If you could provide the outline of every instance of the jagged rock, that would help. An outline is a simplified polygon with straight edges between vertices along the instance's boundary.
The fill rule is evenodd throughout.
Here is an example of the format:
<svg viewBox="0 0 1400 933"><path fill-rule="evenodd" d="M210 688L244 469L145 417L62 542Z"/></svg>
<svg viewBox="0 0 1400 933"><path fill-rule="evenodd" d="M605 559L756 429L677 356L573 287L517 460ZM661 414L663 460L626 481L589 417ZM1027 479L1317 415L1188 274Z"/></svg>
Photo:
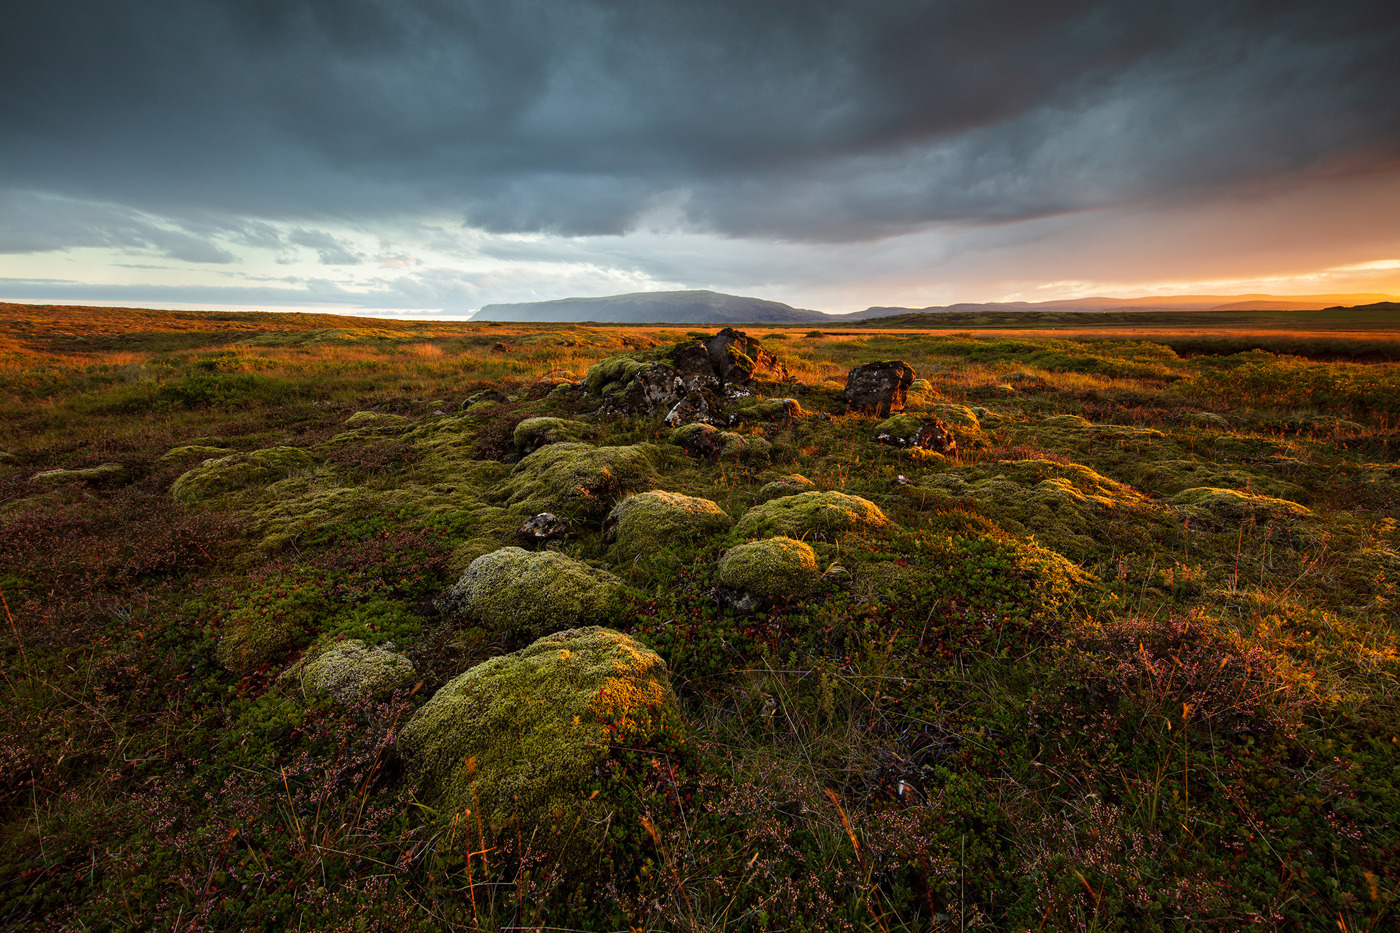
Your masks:
<svg viewBox="0 0 1400 933"><path fill-rule="evenodd" d="M567 536L570 523L549 512L542 512L525 521L518 530L519 535L528 541L536 543L543 543L560 539Z"/></svg>
<svg viewBox="0 0 1400 933"><path fill-rule="evenodd" d="M904 409L908 390L914 379L915 372L903 361L884 361L862 365L849 371L845 391L849 411L873 414L881 418Z"/></svg>
<svg viewBox="0 0 1400 933"><path fill-rule="evenodd" d="M679 709L664 661L654 652L625 635L599 626L564 631L539 639L525 649L478 664L442 687L403 727L396 743L422 793L444 820L460 828L442 843L485 849L499 832L531 841L534 850L554 853L551 871L586 871L618 818L612 813L619 802L586 789L606 767L614 748L642 749L679 727Z"/></svg>
<svg viewBox="0 0 1400 933"><path fill-rule="evenodd" d="M755 375L762 375L775 381L788 379L788 372L784 364L773 354L743 332L727 327L717 334L703 341L714 373L724 385L747 383Z"/></svg>
<svg viewBox="0 0 1400 933"><path fill-rule="evenodd" d="M466 616L495 631L539 636L577 625L603 621L622 582L613 575L554 551L529 552L517 547L505 547L474 559L459 579L437 601L438 608L448 616Z"/></svg>
<svg viewBox="0 0 1400 933"><path fill-rule="evenodd" d="M713 501L660 490L654 490L635 495L621 501L610 514L604 524L604 539L611 543L617 556L632 556L669 544L717 534L727 530L733 525L733 519Z"/></svg>
<svg viewBox="0 0 1400 933"><path fill-rule="evenodd" d="M702 390L695 390L677 403L666 416L665 423L673 427L678 427L689 424L704 424L714 426L722 426L727 422L721 412L721 407L712 393Z"/></svg>
<svg viewBox="0 0 1400 933"><path fill-rule="evenodd" d="M927 421L912 416L900 414L890 417L876 427L876 442L904 449L919 449L950 456L956 453L957 443L948 427L936 418Z"/></svg>

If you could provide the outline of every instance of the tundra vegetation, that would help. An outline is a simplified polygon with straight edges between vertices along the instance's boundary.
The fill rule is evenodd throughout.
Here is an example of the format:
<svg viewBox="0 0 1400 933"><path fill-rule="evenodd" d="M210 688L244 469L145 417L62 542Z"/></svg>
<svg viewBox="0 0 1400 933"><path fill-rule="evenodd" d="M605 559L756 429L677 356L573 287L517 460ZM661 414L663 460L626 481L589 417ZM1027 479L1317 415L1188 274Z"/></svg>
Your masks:
<svg viewBox="0 0 1400 933"><path fill-rule="evenodd" d="M378 321L328 316L0 307L0 642L6 715L0 718L0 928L42 930L1181 930L1200 927L1362 931L1400 926L1400 362L1393 320L1299 318L1180 333L1148 316L1075 333L996 330L970 319L960 332L778 329L724 358L731 374L688 397L704 428L666 423L667 410L620 411L627 398L654 397L702 333L681 328ZM894 359L914 370L902 411L849 413L843 390L851 367ZM947 453L879 441L937 419Z"/></svg>

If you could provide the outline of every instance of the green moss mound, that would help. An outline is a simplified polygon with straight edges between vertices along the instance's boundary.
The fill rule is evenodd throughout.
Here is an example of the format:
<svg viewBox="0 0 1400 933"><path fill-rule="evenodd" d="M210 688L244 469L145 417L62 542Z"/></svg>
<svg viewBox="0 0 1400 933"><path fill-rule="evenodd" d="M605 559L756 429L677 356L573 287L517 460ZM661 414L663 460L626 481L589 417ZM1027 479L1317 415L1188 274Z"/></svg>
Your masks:
<svg viewBox="0 0 1400 933"><path fill-rule="evenodd" d="M782 600L811 594L821 580L815 551L804 542L781 536L736 546L725 553L719 562L719 579L725 586L769 600Z"/></svg>
<svg viewBox="0 0 1400 933"><path fill-rule="evenodd" d="M31 477L33 482L51 485L56 485L116 478L124 473L124 468L121 464L111 463L92 467L73 469L58 469L40 472Z"/></svg>
<svg viewBox="0 0 1400 933"><path fill-rule="evenodd" d="M296 685L308 696L320 693L327 694L337 703L350 706L364 699L381 698L411 683L416 676L415 668L407 658L393 651L390 644L371 647L359 639L349 639L311 651L278 679Z"/></svg>
<svg viewBox="0 0 1400 933"><path fill-rule="evenodd" d="M627 497L614 508L605 523L606 533L615 556L627 558L675 544L687 542L727 531L734 523L732 518L713 501L660 490L654 490Z"/></svg>
<svg viewBox="0 0 1400 933"><path fill-rule="evenodd" d="M804 475L795 473L785 475L762 486L759 491L759 498L765 500L798 494L816 489L816 484Z"/></svg>
<svg viewBox="0 0 1400 933"><path fill-rule="evenodd" d="M1013 461L998 461L987 466L950 472L929 478L927 486L956 497L975 500L1007 529L1021 535L1033 536L1054 550L1081 555L1095 550L1097 532L1105 519L1145 518L1156 512L1144 497L1133 489L1080 464L1037 459Z"/></svg>
<svg viewBox="0 0 1400 933"><path fill-rule="evenodd" d="M531 452L540 447L562 441L577 441L587 434L587 426L580 423L554 417L536 417L526 419L518 424L513 433L513 443L518 453L525 454Z"/></svg>
<svg viewBox="0 0 1400 933"><path fill-rule="evenodd" d="M1312 511L1298 503L1287 500L1242 492L1238 490L1212 487L1200 487L1185 490L1172 497L1168 502L1192 517L1218 523L1238 524L1250 516L1266 521L1286 521L1313 516Z"/></svg>
<svg viewBox="0 0 1400 933"><path fill-rule="evenodd" d="M350 416L344 423L347 427L358 428L368 428L384 430L390 430L402 428L410 424L410 419L399 415L370 411L359 411Z"/></svg>
<svg viewBox="0 0 1400 933"><path fill-rule="evenodd" d="M497 486L494 494L519 512L533 514L548 511L570 518L597 519L603 518L620 497L654 486L659 452L648 444L614 447L595 447L581 443L561 442L544 447L525 457L516 465L509 477Z"/></svg>
<svg viewBox="0 0 1400 933"><path fill-rule="evenodd" d="M647 365L630 357L615 356L605 358L590 367L585 378L585 386L590 395L605 395L611 390L619 390Z"/></svg>
<svg viewBox="0 0 1400 933"><path fill-rule="evenodd" d="M770 500L749 510L736 524L735 531L743 537L757 537L771 534L799 538L812 535L823 536L858 530L878 529L888 524L890 520L878 506L864 498L831 491L814 491Z"/></svg>
<svg viewBox="0 0 1400 933"><path fill-rule="evenodd" d="M165 462L179 460L197 460L216 459L236 452L231 448L202 445L186 445L173 448L158 458L158 462Z"/></svg>
<svg viewBox="0 0 1400 933"><path fill-rule="evenodd" d="M453 586L438 601L439 608L451 615L470 617L491 630L535 636L604 620L612 607L622 581L611 574L554 551L530 552L518 547L504 547L476 558Z"/></svg>
<svg viewBox="0 0 1400 933"><path fill-rule="evenodd" d="M461 843L480 847L481 840L467 838L479 815L488 838L511 827L541 851L561 851L565 865L602 842L616 804L605 791L593 797L588 786L617 746L642 747L672 729L680 716L666 666L658 655L627 636L605 628L587 627L543 637L523 650L478 664L445 685L405 724L397 743L420 785L420 794L436 808L440 819L448 823L469 809L474 813L456 836Z"/></svg>
<svg viewBox="0 0 1400 933"><path fill-rule="evenodd" d="M172 494L176 500L189 504L244 489L265 486L295 473L307 470L316 465L317 459L302 449L282 446L241 454L236 454L205 462L181 475L172 486Z"/></svg>

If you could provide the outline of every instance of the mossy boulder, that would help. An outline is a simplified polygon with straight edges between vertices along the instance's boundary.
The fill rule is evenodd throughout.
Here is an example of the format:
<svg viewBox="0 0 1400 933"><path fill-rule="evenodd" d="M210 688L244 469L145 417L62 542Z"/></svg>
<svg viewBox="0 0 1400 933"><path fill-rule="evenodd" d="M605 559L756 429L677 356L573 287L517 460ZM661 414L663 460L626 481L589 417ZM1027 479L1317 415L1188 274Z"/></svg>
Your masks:
<svg viewBox="0 0 1400 933"><path fill-rule="evenodd" d="M409 419L403 416L393 414L370 411L360 411L351 415L344 423L348 427L366 429L390 430L403 428L411 423Z"/></svg>
<svg viewBox="0 0 1400 933"><path fill-rule="evenodd" d="M724 532L733 526L733 519L713 501L660 490L653 490L628 497L616 505L605 522L605 537L612 543L613 555L620 557L631 557L676 543L682 543Z"/></svg>
<svg viewBox="0 0 1400 933"><path fill-rule="evenodd" d="M758 495L760 499L765 500L798 494L805 492L816 490L817 484L802 474L787 474L767 483L760 488Z"/></svg>
<svg viewBox="0 0 1400 933"><path fill-rule="evenodd" d="M708 424L696 423L681 426L672 432L671 440L685 450L688 455L701 459L715 460L726 459L749 463L761 462L770 459L772 452L772 444L764 438L720 430Z"/></svg>
<svg viewBox="0 0 1400 933"><path fill-rule="evenodd" d="M980 432L982 426L979 418L973 409L959 404L944 403L927 406L927 411L949 426L965 433L973 433Z"/></svg>
<svg viewBox="0 0 1400 933"><path fill-rule="evenodd" d="M1261 521L1285 521L1312 516L1312 511L1301 504L1287 500L1223 488L1200 487L1185 490L1172 497L1168 502L1190 516L1216 523L1238 524L1250 515Z"/></svg>
<svg viewBox="0 0 1400 933"><path fill-rule="evenodd" d="M478 816L488 841L503 832L531 841L533 850L559 853L559 865L567 871L585 868L581 857L604 843L617 803L606 784L596 796L588 788L618 747L641 748L676 730L680 714L666 666L657 654L625 635L605 628L585 627L548 635L522 650L480 663L443 686L404 726L396 742L423 799L433 805L443 823L458 822L457 843L484 849L483 840L474 836ZM470 808L471 819L460 818Z"/></svg>
<svg viewBox="0 0 1400 933"><path fill-rule="evenodd" d="M535 417L526 419L518 424L513 433L513 442L518 453L527 454L540 447L564 441L577 441L586 435L588 428L582 423L554 417Z"/></svg>
<svg viewBox="0 0 1400 933"><path fill-rule="evenodd" d="M172 486L172 494L179 502L192 503L248 488L265 486L296 473L314 468L318 461L314 456L299 448L279 446L247 453L237 454L206 461L181 475Z"/></svg>
<svg viewBox="0 0 1400 933"><path fill-rule="evenodd" d="M439 598L438 607L449 615L469 617L489 629L505 633L537 636L568 628L600 622L607 618L622 582L614 575L554 551L531 552L511 545L474 558L460 578Z"/></svg>
<svg viewBox="0 0 1400 933"><path fill-rule="evenodd" d="M1034 537L1057 551L1081 555L1095 550L1098 533L1109 520L1141 522L1157 514L1151 505L1135 490L1080 464L1038 459L993 462L985 466L941 474L928 479L926 487L960 498L974 499L1007 530Z"/></svg>
<svg viewBox="0 0 1400 933"><path fill-rule="evenodd" d="M620 391L648 364L629 357L621 356L613 356L601 360L590 367L584 381L588 394L593 395L604 395L612 391Z"/></svg>
<svg viewBox="0 0 1400 933"><path fill-rule="evenodd" d="M195 444L197 445L186 445L173 448L158 458L158 462L204 460L220 458L235 453L234 449L230 448Z"/></svg>
<svg viewBox="0 0 1400 933"><path fill-rule="evenodd" d="M741 421L772 422L789 422L803 419L807 414L798 401L790 398L769 398L735 409L732 415Z"/></svg>
<svg viewBox="0 0 1400 933"><path fill-rule="evenodd" d="M110 463L87 468L47 470L36 474L31 478L33 482L51 485L56 485L114 479L126 472L121 464Z"/></svg>
<svg viewBox="0 0 1400 933"><path fill-rule="evenodd" d="M888 524L890 520L878 506L864 498L832 491L813 491L770 500L754 507L744 514L735 525L735 532L744 537L758 537L772 534L797 538L814 535L827 536L850 531L878 529Z"/></svg>
<svg viewBox="0 0 1400 933"><path fill-rule="evenodd" d="M719 563L719 579L724 586L751 594L766 600L782 600L811 594L821 579L815 552L809 545L789 537L779 536L736 546L726 551Z"/></svg>
<svg viewBox="0 0 1400 933"><path fill-rule="evenodd" d="M385 644L371 647L359 639L349 639L308 651L306 655L278 679L282 682L296 684L306 695L325 694L341 705L352 705L362 700L381 698L413 682L417 673L411 661Z"/></svg>
<svg viewBox="0 0 1400 933"><path fill-rule="evenodd" d="M605 516L618 499L630 493L645 490L655 485L655 468L660 461L659 451L650 445L595 447L583 443L561 442L543 447L523 458L513 469L510 476L497 486L494 493L522 514L529 515L547 511L577 519L599 519Z"/></svg>

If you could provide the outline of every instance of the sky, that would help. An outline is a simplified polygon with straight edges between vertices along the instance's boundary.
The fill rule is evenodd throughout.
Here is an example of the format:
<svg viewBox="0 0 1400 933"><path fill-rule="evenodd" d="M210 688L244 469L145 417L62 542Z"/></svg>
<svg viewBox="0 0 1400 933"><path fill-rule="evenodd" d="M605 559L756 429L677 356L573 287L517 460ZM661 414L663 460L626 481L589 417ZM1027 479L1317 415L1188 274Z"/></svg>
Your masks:
<svg viewBox="0 0 1400 933"><path fill-rule="evenodd" d="M0 7L0 299L167 307L335 309L423 317L459 317L489 303L704 287L826 311L1101 295L1400 293L1400 4L1362 0L1099 0L206 0L6 0Z"/></svg>

